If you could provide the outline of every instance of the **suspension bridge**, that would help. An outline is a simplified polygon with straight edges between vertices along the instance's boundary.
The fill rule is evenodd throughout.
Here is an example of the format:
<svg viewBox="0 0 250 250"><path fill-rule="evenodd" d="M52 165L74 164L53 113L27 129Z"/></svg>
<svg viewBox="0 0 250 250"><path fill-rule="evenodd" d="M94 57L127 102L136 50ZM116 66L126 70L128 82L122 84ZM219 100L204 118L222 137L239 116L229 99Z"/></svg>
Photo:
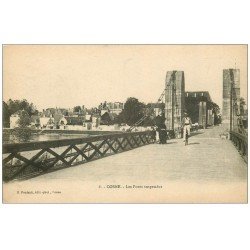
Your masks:
<svg viewBox="0 0 250 250"><path fill-rule="evenodd" d="M155 143L151 131L133 132L133 128L139 125L145 117L141 118L128 132L108 134L84 138L67 139L41 142L31 142L3 145L3 176L4 182L3 189L7 191L4 199L9 202L13 201L18 202L32 202L32 193L38 202L101 202L107 203L112 202L167 202L174 203L179 202L183 203L197 202L202 203L247 202L247 131L243 128L238 110L238 96L235 76L230 73L229 95L223 99L229 98L229 104L224 111L224 115L229 114L229 124L225 124L207 127L203 126L198 130L191 133L188 146L184 146L183 140L178 135L183 112L185 108L184 103L185 92L184 87L184 72L171 71L167 76L165 89L159 100L165 99L165 106L166 122L174 132L176 136L163 145ZM201 107L199 116L204 116L204 103ZM43 190L47 194L42 196ZM225 126L229 126L227 131Z"/></svg>

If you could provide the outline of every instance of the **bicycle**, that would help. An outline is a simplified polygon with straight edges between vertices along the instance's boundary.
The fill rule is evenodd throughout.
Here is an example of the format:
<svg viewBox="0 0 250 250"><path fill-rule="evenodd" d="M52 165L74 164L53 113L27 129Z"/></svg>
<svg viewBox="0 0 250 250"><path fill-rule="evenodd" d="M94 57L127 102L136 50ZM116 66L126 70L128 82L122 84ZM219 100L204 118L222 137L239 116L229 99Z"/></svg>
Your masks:
<svg viewBox="0 0 250 250"><path fill-rule="evenodd" d="M185 146L188 145L188 137L189 133L188 135L188 130L183 127L182 129L183 137L184 139L184 130L186 133L185 140L183 141L185 144Z"/></svg>
<svg viewBox="0 0 250 250"><path fill-rule="evenodd" d="M186 131L185 145L185 146L188 145L188 131Z"/></svg>

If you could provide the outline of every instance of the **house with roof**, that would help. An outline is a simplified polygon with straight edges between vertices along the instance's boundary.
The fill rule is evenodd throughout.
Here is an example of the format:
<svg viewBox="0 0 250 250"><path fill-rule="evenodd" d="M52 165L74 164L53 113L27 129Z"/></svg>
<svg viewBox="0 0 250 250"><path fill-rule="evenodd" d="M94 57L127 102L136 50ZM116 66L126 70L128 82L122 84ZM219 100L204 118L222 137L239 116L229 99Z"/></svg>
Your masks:
<svg viewBox="0 0 250 250"><path fill-rule="evenodd" d="M99 110L104 111L102 112L108 111L110 113L118 115L121 113L124 108L124 103L118 102L108 102L107 104L106 100L104 103L102 103L98 106Z"/></svg>
<svg viewBox="0 0 250 250"><path fill-rule="evenodd" d="M219 106L213 102L208 91L186 91L185 94L185 108L191 119L193 124L197 124L204 127L205 128L208 126L213 126L217 120L218 119L214 119L218 116Z"/></svg>
<svg viewBox="0 0 250 250"><path fill-rule="evenodd" d="M91 114L93 115L86 114L84 117L85 119L83 123L83 130L95 130L99 128L101 120L101 118L99 114Z"/></svg>
<svg viewBox="0 0 250 250"><path fill-rule="evenodd" d="M65 109L51 108L49 108L45 110L44 109L40 118L40 122L41 128L54 129L59 129L61 125L65 125L64 124L60 124L61 119L66 115L68 111Z"/></svg>
<svg viewBox="0 0 250 250"><path fill-rule="evenodd" d="M98 114L93 114L91 117L92 123L92 127L95 128L99 127L101 122L101 116Z"/></svg>
<svg viewBox="0 0 250 250"><path fill-rule="evenodd" d="M65 129L72 130L83 130L83 124L85 120L85 118L80 116L81 117L70 116L66 116L68 117L64 117L60 120L61 126L64 126ZM62 124L63 122L63 125Z"/></svg>
<svg viewBox="0 0 250 250"><path fill-rule="evenodd" d="M60 117L60 118L57 122L57 128L60 129L66 129L66 127L67 123L68 123L66 118L64 117L66 116L64 116Z"/></svg>
<svg viewBox="0 0 250 250"><path fill-rule="evenodd" d="M124 108L124 103L118 102L110 102L106 104L108 105L107 106L108 108L110 113L118 115L121 113Z"/></svg>
<svg viewBox="0 0 250 250"><path fill-rule="evenodd" d="M113 114L107 111L101 113L101 117L100 124L103 125L110 125L114 123L114 121L116 114ZM104 111L103 109L102 111Z"/></svg>
<svg viewBox="0 0 250 250"><path fill-rule="evenodd" d="M98 128L100 124L101 119L99 114L88 114L87 111L84 115L81 113L77 113L68 111L66 116L65 114L66 114L63 109L59 109L49 108L50 109L43 110L39 117L35 117L33 117L32 121L32 125L42 129L55 129L76 130L94 130ZM38 118L39 118L39 122L38 123Z"/></svg>
<svg viewBox="0 0 250 250"><path fill-rule="evenodd" d="M39 118L40 122L40 128L43 129L53 129L54 125L54 118L52 116L48 117L43 116Z"/></svg>
<svg viewBox="0 0 250 250"><path fill-rule="evenodd" d="M61 122L63 122L62 118L65 116L61 113L55 113L53 117L54 119L53 123L54 127L52 128L57 129L61 128L60 127L60 125L65 125Z"/></svg>

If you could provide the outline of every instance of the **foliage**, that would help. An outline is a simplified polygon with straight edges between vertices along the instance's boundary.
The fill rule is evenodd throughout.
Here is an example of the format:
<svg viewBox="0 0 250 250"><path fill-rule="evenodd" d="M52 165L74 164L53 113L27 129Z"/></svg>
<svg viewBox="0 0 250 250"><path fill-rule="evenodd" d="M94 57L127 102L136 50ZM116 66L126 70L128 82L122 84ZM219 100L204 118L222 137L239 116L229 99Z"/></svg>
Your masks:
<svg viewBox="0 0 250 250"><path fill-rule="evenodd" d="M29 114L24 110L22 111L21 111L19 116L19 120L17 121L19 129L20 128L24 128L28 127L31 121Z"/></svg>
<svg viewBox="0 0 250 250"><path fill-rule="evenodd" d="M185 106L186 110L185 110L188 114L192 121L194 123L198 122L199 118L199 102L202 101L206 101L205 97L200 97L196 98L196 97L189 96L185 98Z"/></svg>
<svg viewBox="0 0 250 250"><path fill-rule="evenodd" d="M186 110L191 119L193 123L198 122L199 114L199 103L200 101L204 101L207 102L207 108L212 110L212 111L214 115L214 124L220 124L221 122L220 109L218 105L216 103L207 101L206 97L202 96L198 97L191 97L191 96L185 98L185 102Z"/></svg>
<svg viewBox="0 0 250 250"><path fill-rule="evenodd" d="M142 122L143 127L144 126L154 126L155 124L155 119L153 117L149 116Z"/></svg>
<svg viewBox="0 0 250 250"><path fill-rule="evenodd" d="M26 99L20 100L15 100L9 99L7 103L3 102L3 123L4 127L9 127L10 120L10 116L15 113L21 110L23 110L27 112L29 116L38 114L38 111L33 103L29 103Z"/></svg>
<svg viewBox="0 0 250 250"><path fill-rule="evenodd" d="M9 119L10 115L8 107L8 106L3 100L3 127L9 127L10 125L10 121Z"/></svg>
<svg viewBox="0 0 250 250"><path fill-rule="evenodd" d="M246 111L245 109L246 103L245 99L241 97L240 100L240 115L244 115Z"/></svg>
<svg viewBox="0 0 250 250"><path fill-rule="evenodd" d="M31 120L29 115L27 111L24 110L19 113L19 120L17 121L18 125L18 127L13 130L12 135L14 138L14 140L24 142L29 140L31 136L31 129L27 126L29 126Z"/></svg>
<svg viewBox="0 0 250 250"><path fill-rule="evenodd" d="M18 128L14 128L12 132L11 133L11 134L14 138L15 141L20 142L26 142L30 140L32 133L31 129L27 127L25 129L24 127L22 128L16 127Z"/></svg>
<svg viewBox="0 0 250 250"><path fill-rule="evenodd" d="M77 113L81 115L85 115L86 113L86 109L84 105L82 106L78 105L79 106L75 106L73 109L73 112ZM66 109L64 112L64 116L65 114L67 117L68 113Z"/></svg>
<svg viewBox="0 0 250 250"><path fill-rule="evenodd" d="M119 115L114 118L114 124L118 124L127 123L125 121L124 112L122 111Z"/></svg>
<svg viewBox="0 0 250 250"><path fill-rule="evenodd" d="M81 111L81 107L79 106L75 106L73 110L75 112L79 113Z"/></svg>
<svg viewBox="0 0 250 250"><path fill-rule="evenodd" d="M240 105L242 106L246 105L246 103L245 99L241 97L240 100Z"/></svg>
<svg viewBox="0 0 250 250"><path fill-rule="evenodd" d="M9 111L11 115L15 113L20 110L25 110L30 116L32 115L36 115L38 114L38 110L36 108L33 103L29 103L26 99L20 100L14 100L9 99L8 103L7 101Z"/></svg>
<svg viewBox="0 0 250 250"><path fill-rule="evenodd" d="M155 117L154 122L157 127L160 128L164 127L165 123L165 114L164 113L161 115L157 115L159 116Z"/></svg>
<svg viewBox="0 0 250 250"><path fill-rule="evenodd" d="M214 123L215 125L223 123L222 122L222 120L220 115L215 115L214 118Z"/></svg>
<svg viewBox="0 0 250 250"><path fill-rule="evenodd" d="M214 115L214 125L216 125L221 124L222 120L221 121L220 109L218 105L216 103L212 102L210 103L209 104L209 108L213 110L212 111Z"/></svg>
<svg viewBox="0 0 250 250"><path fill-rule="evenodd" d="M129 98L128 98L124 106L124 110L116 117L115 118L114 123L116 123L120 124L125 123L131 126L132 125L136 123L141 118L145 115L147 116L144 121L139 125L144 126L155 126L158 120L159 123L159 119L157 120L156 116L155 118L154 108L160 108L163 112L164 113L165 104L163 103L154 104L156 103L150 103L145 105L144 103L140 102L135 98L131 97ZM162 124L162 120L160 123ZM165 118L160 118L163 119Z"/></svg>
<svg viewBox="0 0 250 250"><path fill-rule="evenodd" d="M153 111L154 108L160 108L162 110L166 109L165 108L165 104L163 103L148 103L145 107L150 110Z"/></svg>
<svg viewBox="0 0 250 250"><path fill-rule="evenodd" d="M117 123L125 123L129 125L130 126L134 124L140 119L143 117L144 113L145 104L142 103L138 101L138 99L133 97L129 97L131 98L128 98L124 106L124 109L119 115L116 119Z"/></svg>

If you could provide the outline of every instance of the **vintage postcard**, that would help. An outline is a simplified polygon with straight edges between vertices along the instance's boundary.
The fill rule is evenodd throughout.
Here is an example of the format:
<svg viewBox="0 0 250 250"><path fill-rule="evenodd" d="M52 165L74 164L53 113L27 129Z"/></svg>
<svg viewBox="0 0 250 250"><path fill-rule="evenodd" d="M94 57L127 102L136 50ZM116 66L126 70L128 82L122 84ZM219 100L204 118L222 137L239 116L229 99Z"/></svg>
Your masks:
<svg viewBox="0 0 250 250"><path fill-rule="evenodd" d="M2 168L3 203L247 203L248 120L247 105L247 45L3 45L3 136Z"/></svg>

